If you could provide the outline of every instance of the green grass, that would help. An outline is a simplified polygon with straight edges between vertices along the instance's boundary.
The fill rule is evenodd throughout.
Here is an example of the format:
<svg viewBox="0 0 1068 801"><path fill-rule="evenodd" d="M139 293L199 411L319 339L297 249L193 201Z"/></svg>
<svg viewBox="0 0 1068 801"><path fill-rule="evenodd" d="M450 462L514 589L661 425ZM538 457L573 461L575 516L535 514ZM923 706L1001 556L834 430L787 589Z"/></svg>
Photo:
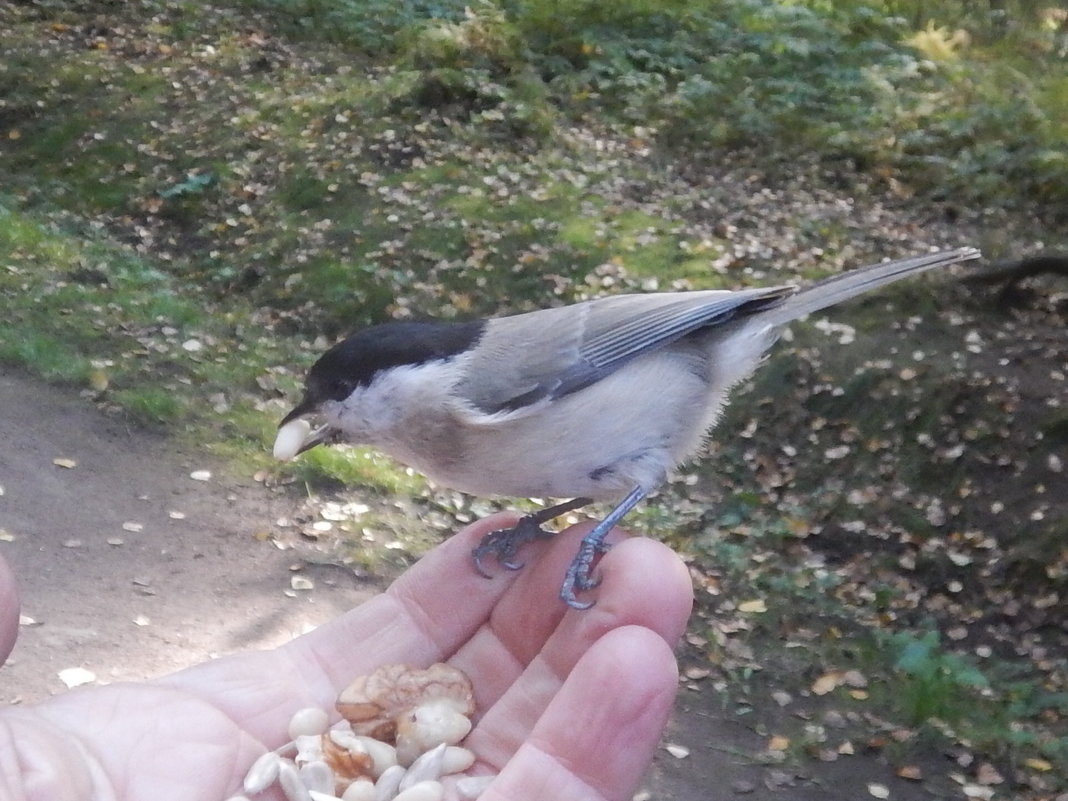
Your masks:
<svg viewBox="0 0 1068 801"><path fill-rule="evenodd" d="M298 461L294 462L291 471L295 477L312 485L318 485L325 479L342 486L366 488L378 493L403 496L413 496L425 491L425 480L417 474L376 451L362 448L327 448L319 447L306 452Z"/></svg>
<svg viewBox="0 0 1068 801"><path fill-rule="evenodd" d="M7 203L0 206L0 259L7 269L0 271L0 296L5 300L6 320L0 327L0 360L19 365L46 378L83 387L94 385L99 399L125 409L134 420L156 424L205 417L206 397L221 391L230 395L259 392L255 381L266 369L265 359L278 354L270 348L250 349L239 360L225 354L239 346L229 342L220 354L208 345L199 350L185 344L233 336L231 313L212 305L200 292L158 268L155 263L105 239L70 226L68 216L55 214L50 218L15 210ZM243 320L251 311L246 307L238 315Z"/></svg>
<svg viewBox="0 0 1068 801"><path fill-rule="evenodd" d="M172 424L182 419L186 411L185 407L181 400L170 391L151 387L138 387L127 389L121 389L110 393L110 397L116 402L135 420L142 423L161 424Z"/></svg>
<svg viewBox="0 0 1068 801"><path fill-rule="evenodd" d="M48 334L31 330L27 331L23 325L0 325L0 360L19 365L49 380L80 385L86 381L90 370L90 363L85 355L72 351L68 343Z"/></svg>

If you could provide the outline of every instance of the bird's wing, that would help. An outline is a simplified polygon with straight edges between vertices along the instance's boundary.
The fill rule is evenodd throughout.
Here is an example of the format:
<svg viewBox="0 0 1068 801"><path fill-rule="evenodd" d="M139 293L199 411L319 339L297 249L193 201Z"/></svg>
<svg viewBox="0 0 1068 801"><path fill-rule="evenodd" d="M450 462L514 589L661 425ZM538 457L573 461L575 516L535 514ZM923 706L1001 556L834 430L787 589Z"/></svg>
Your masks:
<svg viewBox="0 0 1068 801"><path fill-rule="evenodd" d="M693 332L717 326L777 306L796 290L792 287L773 287L732 292L714 291L620 295L579 304L490 320L475 352L468 354L463 378L454 389L465 405L483 416L512 415L578 391L616 371L635 358L665 346Z"/></svg>

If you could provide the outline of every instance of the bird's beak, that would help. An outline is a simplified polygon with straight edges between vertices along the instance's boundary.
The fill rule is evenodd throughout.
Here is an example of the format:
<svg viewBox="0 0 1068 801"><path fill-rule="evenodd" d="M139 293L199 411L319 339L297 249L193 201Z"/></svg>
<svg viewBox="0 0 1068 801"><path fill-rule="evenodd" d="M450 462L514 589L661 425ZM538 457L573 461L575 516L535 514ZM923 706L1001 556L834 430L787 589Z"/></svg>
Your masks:
<svg viewBox="0 0 1068 801"><path fill-rule="evenodd" d="M303 417L311 415L317 412L317 405L306 397L283 418L279 424L280 429L284 427L291 422Z"/></svg>
<svg viewBox="0 0 1068 801"><path fill-rule="evenodd" d="M305 417L315 412L313 406L306 399L286 415L280 423L273 449L274 457L282 461L290 461L300 454L318 445L335 441L340 433L332 425L325 424L314 429Z"/></svg>

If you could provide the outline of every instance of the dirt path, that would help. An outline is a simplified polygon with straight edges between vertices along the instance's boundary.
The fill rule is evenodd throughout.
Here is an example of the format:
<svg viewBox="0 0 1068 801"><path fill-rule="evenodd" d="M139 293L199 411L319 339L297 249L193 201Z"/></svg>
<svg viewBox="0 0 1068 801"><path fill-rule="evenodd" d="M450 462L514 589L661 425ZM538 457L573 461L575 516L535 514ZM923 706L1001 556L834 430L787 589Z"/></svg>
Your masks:
<svg viewBox="0 0 1068 801"><path fill-rule="evenodd" d="M0 528L10 536L0 547L19 580L23 614L35 622L22 626L17 646L0 673L0 703L35 700L64 689L57 672L74 666L91 670L102 683L155 676L215 655L285 641L367 596L342 570L305 568L301 572L313 580L313 591L291 591L292 566L302 564L297 556L255 536L286 510L287 503L251 481L239 486L190 479L191 471L212 467L201 455L169 452L170 442L142 431L130 430L71 393L5 371L0 377ZM75 467L57 467L55 460L72 459Z"/></svg>
<svg viewBox="0 0 1068 801"><path fill-rule="evenodd" d="M255 534L271 529L272 521L293 511L293 498L273 494L254 482L196 481L189 474L212 467L201 454L173 452L170 440L123 426L74 394L7 371L0 376L0 532L0 549L19 578L25 623L10 661L0 671L0 703L27 703L64 690L59 671L77 666L92 671L101 683L152 677L236 649L270 646L289 639L369 596L370 591L344 570L304 564L296 552L282 549ZM895 801L956 797L896 779L888 766L875 756L804 767L764 764L752 756L765 748L765 739L744 721L730 720L714 690L681 691L676 718L664 741L690 749L683 759L661 751L641 798L686 801L713 799L841 801L869 798L868 783L891 785ZM295 569L314 582L314 589L294 592L289 587ZM58 466L56 460L73 459L74 467Z"/></svg>

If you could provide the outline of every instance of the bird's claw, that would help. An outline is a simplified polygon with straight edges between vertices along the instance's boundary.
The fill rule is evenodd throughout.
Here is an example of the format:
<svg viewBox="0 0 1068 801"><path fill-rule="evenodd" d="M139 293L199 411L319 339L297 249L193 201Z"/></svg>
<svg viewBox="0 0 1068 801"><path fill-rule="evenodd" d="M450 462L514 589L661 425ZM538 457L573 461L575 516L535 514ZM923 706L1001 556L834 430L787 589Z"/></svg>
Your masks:
<svg viewBox="0 0 1068 801"><path fill-rule="evenodd" d="M553 532L542 529L539 524L540 521L531 516L527 516L520 519L512 528L493 531L483 537L480 543L472 551L473 560L477 571L486 578L492 577L483 566L483 561L489 554L495 556L498 563L509 570L518 570L525 566L523 562L516 561L514 557L520 548L528 542L551 537Z"/></svg>
<svg viewBox="0 0 1068 801"><path fill-rule="evenodd" d="M588 539L584 539L576 556L568 567L560 593L560 597L566 604L572 608L581 610L590 608L594 602L584 602L577 600L576 593L590 590L596 588L601 582L601 577L592 575L592 564L596 555L605 553L611 547L602 541L592 541Z"/></svg>
<svg viewBox="0 0 1068 801"><path fill-rule="evenodd" d="M546 522L591 502L589 498L577 498L523 517L512 528L493 531L485 535L471 553L478 573L487 578L491 577L484 567L484 559L492 554L500 565L511 570L521 569L524 565L513 558L525 543L553 536L554 532L544 530L541 525ZM568 568L559 597L573 609L588 609L594 602L580 602L575 593L595 589L600 583L600 578L592 576L592 565L596 556L604 553L611 547L603 541L611 528L645 493L637 487L610 515L584 537L577 554Z"/></svg>
<svg viewBox="0 0 1068 801"><path fill-rule="evenodd" d="M483 567L482 560L486 553L481 551L481 546L474 548L472 553L474 565L478 574L485 578L489 579L492 578L491 574Z"/></svg>

